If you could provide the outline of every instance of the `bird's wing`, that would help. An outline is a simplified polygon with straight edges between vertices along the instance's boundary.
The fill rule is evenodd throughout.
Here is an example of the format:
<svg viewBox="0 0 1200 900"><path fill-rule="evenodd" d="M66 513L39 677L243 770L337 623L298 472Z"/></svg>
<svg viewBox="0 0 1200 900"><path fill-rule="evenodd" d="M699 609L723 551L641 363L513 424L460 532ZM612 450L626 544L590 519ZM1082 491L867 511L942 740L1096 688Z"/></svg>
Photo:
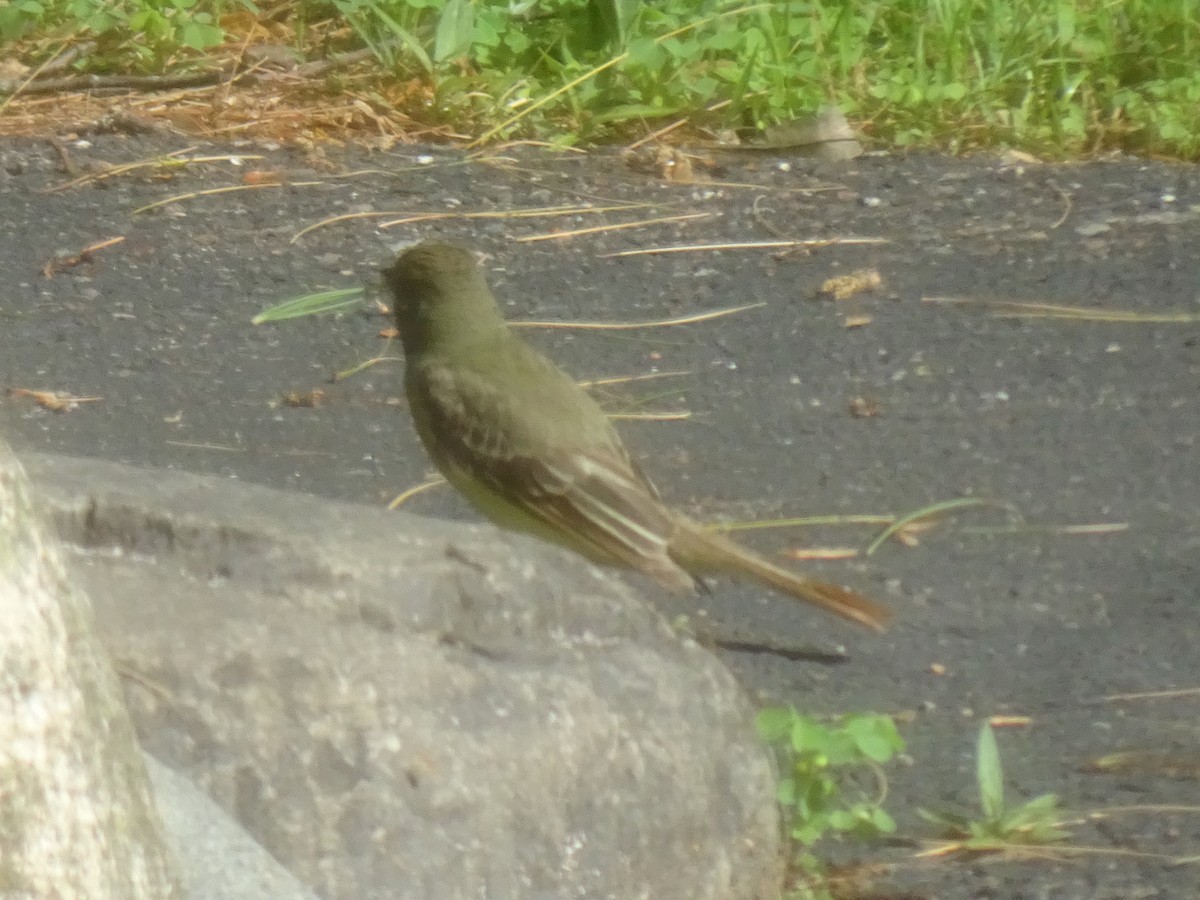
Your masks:
<svg viewBox="0 0 1200 900"><path fill-rule="evenodd" d="M488 500L500 500L520 510L544 527L538 530L590 557L656 574L665 564L673 569L666 552L675 527L674 519L652 486L634 465L605 416L571 381L568 390L552 380L541 381L539 397L524 397L510 384L499 384L468 367L425 362L410 389L422 392L426 412L423 437L434 444L430 455L455 469L492 497L471 497L487 513ZM529 403L537 403L539 415L529 415Z"/></svg>

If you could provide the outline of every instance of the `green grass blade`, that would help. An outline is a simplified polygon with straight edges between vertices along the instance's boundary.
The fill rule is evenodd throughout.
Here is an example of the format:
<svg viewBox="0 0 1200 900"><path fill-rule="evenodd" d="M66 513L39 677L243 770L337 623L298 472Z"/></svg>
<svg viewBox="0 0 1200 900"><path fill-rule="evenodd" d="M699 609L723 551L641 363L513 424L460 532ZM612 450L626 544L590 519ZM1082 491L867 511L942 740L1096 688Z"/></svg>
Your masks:
<svg viewBox="0 0 1200 900"><path fill-rule="evenodd" d="M362 288L351 288L323 292L307 295L289 300L260 312L250 321L255 325L333 312L360 304L363 300L364 292Z"/></svg>
<svg viewBox="0 0 1200 900"><path fill-rule="evenodd" d="M989 723L984 722L980 730L977 745L977 780L984 823L995 823L1003 819L1005 810L1004 799L1003 773L995 735Z"/></svg>

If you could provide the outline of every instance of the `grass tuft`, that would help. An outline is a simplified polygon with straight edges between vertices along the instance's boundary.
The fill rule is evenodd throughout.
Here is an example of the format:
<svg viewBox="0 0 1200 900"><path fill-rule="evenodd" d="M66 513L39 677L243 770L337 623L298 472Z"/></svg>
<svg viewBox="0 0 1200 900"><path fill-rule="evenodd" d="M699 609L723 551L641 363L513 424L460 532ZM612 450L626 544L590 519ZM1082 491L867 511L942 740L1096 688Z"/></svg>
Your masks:
<svg viewBox="0 0 1200 900"><path fill-rule="evenodd" d="M1178 0L878 0L855 4L824 0L733 3L728 0L665 0L652 4L610 0L303 0L264 13L250 0L16 0L0 8L0 46L34 73L60 70L65 46L71 72L102 75L218 71L256 45L287 45L308 62L367 48L375 59L365 77L376 116L390 115L431 125L453 122L457 131L480 136L473 143L513 139L547 141L560 146L632 137L685 121L693 134L758 133L833 103L884 146L935 147L958 151L1007 145L1050 156L1077 156L1115 148L1196 160L1200 151L1200 5ZM325 89L344 93L350 75L328 74ZM2 90L10 95L28 88L21 78Z"/></svg>

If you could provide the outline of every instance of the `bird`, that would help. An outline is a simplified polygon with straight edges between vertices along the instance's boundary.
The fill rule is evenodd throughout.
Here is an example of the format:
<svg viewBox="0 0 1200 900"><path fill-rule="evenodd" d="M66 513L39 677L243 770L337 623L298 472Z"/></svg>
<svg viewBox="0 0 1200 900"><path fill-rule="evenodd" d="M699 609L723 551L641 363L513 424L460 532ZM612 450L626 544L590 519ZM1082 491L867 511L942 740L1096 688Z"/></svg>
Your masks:
<svg viewBox="0 0 1200 900"><path fill-rule="evenodd" d="M382 274L394 300L393 313L404 355L404 388L417 434L437 469L480 513L502 527L528 533L570 549L597 563L639 572L673 592L696 591L705 576L722 574L745 578L874 630L883 631L890 611L852 590L811 579L762 557L669 506L626 448L608 415L574 379L517 335L505 320L472 251L458 244L427 240L400 252Z"/></svg>

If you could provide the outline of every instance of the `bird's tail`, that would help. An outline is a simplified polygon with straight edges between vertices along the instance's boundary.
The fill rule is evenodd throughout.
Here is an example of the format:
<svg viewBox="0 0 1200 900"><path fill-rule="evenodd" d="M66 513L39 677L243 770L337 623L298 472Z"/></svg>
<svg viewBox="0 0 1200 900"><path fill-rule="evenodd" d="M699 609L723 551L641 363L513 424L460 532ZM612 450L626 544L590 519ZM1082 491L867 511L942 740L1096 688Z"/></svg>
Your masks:
<svg viewBox="0 0 1200 900"><path fill-rule="evenodd" d="M745 576L780 592L812 604L847 619L881 632L891 617L890 611L857 593L832 584L812 580L775 564L726 538L708 531L696 523L681 517L669 546L670 556L683 568L695 575L720 573Z"/></svg>

